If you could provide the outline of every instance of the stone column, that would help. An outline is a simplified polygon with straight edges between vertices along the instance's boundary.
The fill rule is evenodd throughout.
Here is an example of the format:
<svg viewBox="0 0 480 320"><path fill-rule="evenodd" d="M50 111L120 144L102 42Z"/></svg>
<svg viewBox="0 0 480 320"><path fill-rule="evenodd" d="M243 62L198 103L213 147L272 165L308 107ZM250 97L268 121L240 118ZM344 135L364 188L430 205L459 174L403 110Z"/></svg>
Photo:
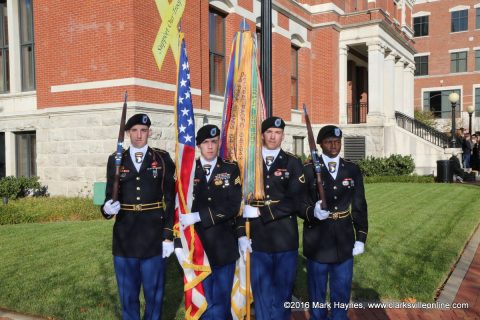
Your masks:
<svg viewBox="0 0 480 320"><path fill-rule="evenodd" d="M371 42L367 43L368 49L368 105L369 109L367 117L367 123L380 125L384 123L385 118L385 114L383 106L384 98L384 58L385 50L380 42Z"/></svg>
<svg viewBox="0 0 480 320"><path fill-rule="evenodd" d="M8 29L9 47L10 80L10 92L13 93L22 91L21 72L21 66L20 59L21 55L20 48L19 20L19 2L14 0L7 0Z"/></svg>
<svg viewBox="0 0 480 320"><path fill-rule="evenodd" d="M395 119L394 110L394 95L396 83L395 74L395 65L396 53L393 51L391 51L386 54L384 65L384 96L383 103L385 114L387 121L392 121Z"/></svg>
<svg viewBox="0 0 480 320"><path fill-rule="evenodd" d="M5 164L6 176L16 176L16 161L15 163L16 156L15 135L13 132L9 131L5 131Z"/></svg>
<svg viewBox="0 0 480 320"><path fill-rule="evenodd" d="M347 124L347 70L347 66L348 46L340 44L339 49L339 124Z"/></svg>
<svg viewBox="0 0 480 320"><path fill-rule="evenodd" d="M395 66L395 79L394 102L394 111L398 111L404 113L404 77L405 60L402 58L400 58L396 61Z"/></svg>
<svg viewBox="0 0 480 320"><path fill-rule="evenodd" d="M414 108L413 104L414 96L413 97L414 89L414 78L415 66L413 63L409 63L404 70L404 100L403 113L413 118L414 116Z"/></svg>

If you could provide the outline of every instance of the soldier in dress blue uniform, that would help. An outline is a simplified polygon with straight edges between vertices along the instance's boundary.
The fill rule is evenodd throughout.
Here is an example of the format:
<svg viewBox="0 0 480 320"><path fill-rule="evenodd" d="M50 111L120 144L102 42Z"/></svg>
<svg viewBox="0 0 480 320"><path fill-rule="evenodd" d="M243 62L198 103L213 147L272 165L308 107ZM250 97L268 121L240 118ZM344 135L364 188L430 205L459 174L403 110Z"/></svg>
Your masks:
<svg viewBox="0 0 480 320"><path fill-rule="evenodd" d="M327 125L320 130L316 142L321 146L323 153L320 158L321 168L321 176L325 192L328 210L322 210L317 190L314 168L311 162L304 165L304 172L308 190L307 196L300 215L304 220L303 245L304 249L303 253L307 259L308 284L310 301L324 303L326 298L327 285L329 281L332 311L331 318L327 318L327 308L311 309L310 313L313 320L326 319L347 319L347 311L343 308L334 308L334 303L341 303L345 306L349 304L353 271L353 256L363 253L368 231L367 208L362 175L358 166L340 157L342 132L337 126Z"/></svg>
<svg viewBox="0 0 480 320"><path fill-rule="evenodd" d="M107 173L106 201L101 209L105 218L110 219L115 216L115 223L113 229L113 247L114 265L122 310L122 320L140 319L140 304L139 300L140 288L143 285L146 306L144 319L161 319L165 277L166 258L173 253L173 219L175 199L175 184L174 180L175 168L174 163L167 152L159 149L148 147L148 139L152 133L150 128L151 122L147 114L136 114L127 121L125 129L129 135L131 143L130 149L123 151L118 201L112 202L111 191L115 173L115 153L108 158Z"/></svg>
<svg viewBox="0 0 480 320"><path fill-rule="evenodd" d="M240 232L239 246L243 256L246 250L251 251L251 282L254 299L255 311L256 320L273 319L279 320L290 319L291 310L284 308L284 303L291 301L293 287L295 279L298 253L298 237L297 214L301 200L305 191L305 182L300 159L294 155L281 150L281 144L284 138L284 131L285 123L280 117L271 117L262 122L262 156L264 160L263 175L265 198L260 200L250 202L244 209L243 217L250 219L251 241L251 246L245 242L245 230L241 227ZM244 219L240 222L244 224Z"/></svg>
<svg viewBox="0 0 480 320"><path fill-rule="evenodd" d="M242 198L241 182L239 168L237 164L218 157L220 129L214 125L206 125L198 130L196 137L196 142L201 154L196 163L194 181L192 213L180 214L179 220L182 228L194 224L197 233L201 240L210 264L212 272L208 277L203 280L203 286L207 302L207 308L200 319L204 320L231 319L231 294L235 270L235 263L239 256L235 226L235 220L239 212ZM175 252L181 265L185 258L180 242L176 238L175 245Z"/></svg>

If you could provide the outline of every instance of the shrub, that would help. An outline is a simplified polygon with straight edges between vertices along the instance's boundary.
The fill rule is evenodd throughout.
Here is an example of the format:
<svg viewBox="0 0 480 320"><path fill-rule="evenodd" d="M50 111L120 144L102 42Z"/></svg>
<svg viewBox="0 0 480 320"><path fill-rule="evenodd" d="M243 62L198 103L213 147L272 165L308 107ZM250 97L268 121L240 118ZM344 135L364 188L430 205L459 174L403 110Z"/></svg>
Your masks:
<svg viewBox="0 0 480 320"><path fill-rule="evenodd" d="M419 121L429 126L434 127L435 127L436 121L435 123L435 118L433 112L430 111L416 110L414 112L414 118Z"/></svg>
<svg viewBox="0 0 480 320"><path fill-rule="evenodd" d="M365 177L365 183L434 183L435 181L433 176L428 176L408 175L404 175L402 176L373 176Z"/></svg>
<svg viewBox="0 0 480 320"><path fill-rule="evenodd" d="M415 164L413 158L409 155L405 156L394 154L386 158L376 158L372 156L366 158L357 162L364 176L400 176L412 174L415 168Z"/></svg>
<svg viewBox="0 0 480 320"><path fill-rule="evenodd" d="M7 197L10 199L15 199L25 197L29 195L36 196L48 196L48 190L47 186L42 186L39 181L39 177L20 177L8 176L0 179L0 197Z"/></svg>
<svg viewBox="0 0 480 320"><path fill-rule="evenodd" d="M306 154L301 154L303 155L299 156L299 160L300 159L302 163L306 163L310 158L310 155L307 156Z"/></svg>

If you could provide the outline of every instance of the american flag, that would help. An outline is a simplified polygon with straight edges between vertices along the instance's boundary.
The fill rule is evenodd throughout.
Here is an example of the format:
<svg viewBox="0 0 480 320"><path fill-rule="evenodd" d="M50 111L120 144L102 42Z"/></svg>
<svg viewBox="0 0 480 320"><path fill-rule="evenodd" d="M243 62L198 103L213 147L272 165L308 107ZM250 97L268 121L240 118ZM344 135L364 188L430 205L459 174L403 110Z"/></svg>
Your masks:
<svg viewBox="0 0 480 320"><path fill-rule="evenodd" d="M175 156L176 170L176 192L175 229L176 234L180 236L184 253L187 258L182 267L184 271L185 313L185 319L190 320L198 320L206 308L207 304L203 288L202 282L210 273L210 268L208 260L201 242L193 226L191 226L182 231L179 226L179 213L190 213L193 199L192 194L195 169L195 125L190 85L190 70L186 52L186 48L182 33L180 33L180 39L181 49L178 70L176 105L175 110L176 132L176 152Z"/></svg>

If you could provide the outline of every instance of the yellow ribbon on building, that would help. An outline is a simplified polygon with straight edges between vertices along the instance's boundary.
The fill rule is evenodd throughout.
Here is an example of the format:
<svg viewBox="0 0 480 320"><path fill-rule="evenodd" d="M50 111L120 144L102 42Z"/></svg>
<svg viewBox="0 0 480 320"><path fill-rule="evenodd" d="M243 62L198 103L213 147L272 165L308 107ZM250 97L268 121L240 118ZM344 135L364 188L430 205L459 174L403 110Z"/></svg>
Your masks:
<svg viewBox="0 0 480 320"><path fill-rule="evenodd" d="M185 8L186 0L173 0L170 4L168 0L155 0L162 22L158 33L157 34L152 50L156 62L160 71L169 48L171 49L177 66L179 62L179 35L178 24L183 14Z"/></svg>

